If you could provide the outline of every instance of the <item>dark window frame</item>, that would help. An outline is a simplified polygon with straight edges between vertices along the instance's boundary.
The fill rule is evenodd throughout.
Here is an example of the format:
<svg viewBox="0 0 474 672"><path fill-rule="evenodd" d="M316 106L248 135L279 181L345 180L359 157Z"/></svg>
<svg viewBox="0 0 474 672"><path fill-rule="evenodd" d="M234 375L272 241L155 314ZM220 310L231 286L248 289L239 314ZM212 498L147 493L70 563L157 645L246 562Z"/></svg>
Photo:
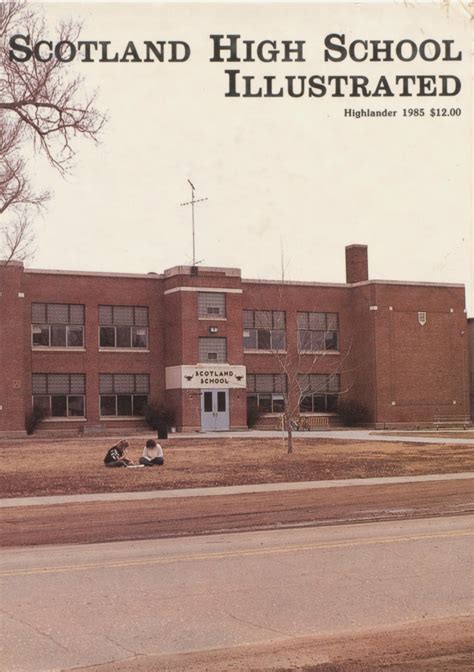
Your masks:
<svg viewBox="0 0 474 672"><path fill-rule="evenodd" d="M287 338L286 329L287 325L286 316L286 311L278 310L260 310L244 309L243 314L243 343L245 352L272 351L285 352L287 348ZM270 316L265 326L260 326L261 320L258 316L263 317L264 313ZM250 346L246 343L246 339L251 339L255 345ZM276 343L277 339L282 339L280 343ZM280 326L283 321L284 327Z"/></svg>
<svg viewBox="0 0 474 672"><path fill-rule="evenodd" d="M298 377L298 383L300 391L300 398L299 409L301 413L312 414L325 413L333 413L337 412L337 405L341 390L340 374L327 374L320 373L316 374L300 374ZM303 377L308 378L308 384L303 389L300 383Z"/></svg>
<svg viewBox="0 0 474 672"><path fill-rule="evenodd" d="M335 312L297 311L297 318L298 344L298 351L311 353L316 352L340 352L340 326L339 313ZM311 316L318 316L324 324L324 328L319 329L311 328ZM301 347L303 338L305 342L305 347ZM319 342L321 347L314 345ZM301 326L302 321L307 325Z"/></svg>
<svg viewBox="0 0 474 672"><path fill-rule="evenodd" d="M247 407L251 399L255 399L256 407L261 413L270 414L281 414L285 412L285 395L287 392L287 377L283 374L274 374L272 373L258 374L251 373L247 375ZM266 384L268 385L267 389L258 389ZM262 382L262 378L267 379ZM269 407L265 405L269 402Z"/></svg>
<svg viewBox="0 0 474 672"><path fill-rule="evenodd" d="M150 386L150 375L146 373L99 373L99 414L101 418L125 417L132 418L143 417L144 413L144 408L149 404ZM128 391L120 390L115 389L115 377L125 375L133 377L133 388ZM102 376L111 376L112 380L112 384L111 391L102 391L101 384L103 383ZM114 413L103 413L105 399L114 400ZM140 377L147 380L146 391L137 388L142 386L137 384L137 378ZM129 401L129 406L131 413L123 413L119 412L122 403L122 407Z"/></svg>
<svg viewBox="0 0 474 672"><path fill-rule="evenodd" d="M34 348L75 348L84 349L85 345L85 304L69 304L38 302L31 303L31 346ZM62 306L67 308L67 321L59 321L50 316L55 306ZM53 343L53 334L55 329L64 328L64 343ZM35 343L35 330L40 329L43 335L47 335L46 342L40 343ZM71 343L72 337L70 334L75 330L80 330L81 334L81 343ZM42 306L44 311L44 320L35 319L34 314L35 308ZM72 314L74 309L81 308L82 315L79 321Z"/></svg>
<svg viewBox="0 0 474 672"><path fill-rule="evenodd" d="M199 363L219 363L217 364L227 363L228 358L227 341L227 337L199 337L198 346L198 359ZM220 345L224 344L224 354L219 353L219 348L214 351L210 351L212 341L213 342ZM204 349L204 340L209 344L206 350L206 358L202 357ZM209 358L210 354L216 355L217 357Z"/></svg>
<svg viewBox="0 0 474 672"><path fill-rule="evenodd" d="M32 376L32 402L33 408L45 407L43 404L38 403L40 398L48 400L48 410L45 412L50 419L65 418L85 419L86 403L86 383L85 374L70 374L34 373ZM51 385L52 381L52 377L57 375L68 376L68 391L59 392L48 389ZM34 392L34 376L44 376L45 392ZM72 411L71 407L74 403L74 399L81 399L82 407L82 416ZM76 377L76 383L79 376L82 378L82 391L72 390L72 376ZM60 400L64 400L65 413L53 415L53 410L54 406L60 404Z"/></svg>
<svg viewBox="0 0 474 672"><path fill-rule="evenodd" d="M99 348L107 350L125 349L128 350L149 350L149 306L123 305L100 304L98 307L98 316L99 320L98 333ZM114 310L123 309L131 310L133 315L132 320L133 324L117 324L113 322L120 319L114 316ZM111 323L102 323L101 313L101 309L110 309L111 315ZM146 310L146 324L139 324L142 320L138 316L138 311ZM106 330L110 330L113 335L113 344L107 344ZM118 344L118 341L124 337L128 333L129 336L128 341L129 345ZM145 342L141 343L137 342L138 334L139 330L145 332L138 337L144 338Z"/></svg>
<svg viewBox="0 0 474 672"><path fill-rule="evenodd" d="M227 317L227 309L226 292L206 292L198 291L198 317L201 318L217 319L215 318L224 319ZM207 305L209 300L213 296L218 296L220 300L222 299L223 307L217 306Z"/></svg>

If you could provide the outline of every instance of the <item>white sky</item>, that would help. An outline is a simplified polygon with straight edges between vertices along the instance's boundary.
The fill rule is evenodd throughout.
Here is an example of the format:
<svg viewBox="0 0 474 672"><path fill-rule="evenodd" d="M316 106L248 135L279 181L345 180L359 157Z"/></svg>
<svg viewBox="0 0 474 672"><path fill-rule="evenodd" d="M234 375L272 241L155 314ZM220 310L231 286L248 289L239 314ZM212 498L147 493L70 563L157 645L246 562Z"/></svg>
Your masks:
<svg viewBox="0 0 474 672"><path fill-rule="evenodd" d="M160 272L173 265L190 263L192 256L190 210L179 205L191 197L187 177L197 185L196 196L210 199L196 207L197 256L205 265L240 266L244 277L279 278L283 246L286 279L344 282L344 246L353 243L368 243L370 278L466 283L471 315L473 311L473 266L471 188L470 30L467 15L453 7L448 14L437 6L401 5L245 5L71 4L41 6L42 10L53 23L71 16L83 22L82 39L110 40L119 51L130 41L183 39L191 44L192 58L184 64L76 64L70 69L84 74L86 90L98 89L98 104L110 117L99 147L80 141L75 171L65 181L41 162L35 180L55 193L44 216L38 220L39 244L33 267L122 272ZM352 98L249 99L225 98L225 68L237 68L249 75L363 74L375 79L381 74L454 74L463 78L463 93L455 98ZM462 63L323 63L323 40L331 32L345 33L351 39L454 39L465 55ZM306 39L305 63L243 64L210 64L212 33L238 33L247 39ZM396 119L345 119L342 112L347 108L399 110ZM461 107L462 115L456 118L430 118L431 107ZM427 118L402 118L402 107L425 107Z"/></svg>

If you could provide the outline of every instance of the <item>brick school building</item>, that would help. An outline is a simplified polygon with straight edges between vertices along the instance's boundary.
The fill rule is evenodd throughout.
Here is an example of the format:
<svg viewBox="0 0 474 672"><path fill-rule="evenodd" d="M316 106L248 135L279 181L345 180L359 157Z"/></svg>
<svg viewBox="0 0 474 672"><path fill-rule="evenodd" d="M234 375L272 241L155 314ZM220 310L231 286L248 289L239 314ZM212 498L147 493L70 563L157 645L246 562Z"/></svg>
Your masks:
<svg viewBox="0 0 474 672"><path fill-rule="evenodd" d="M0 435L24 434L26 417L35 407L44 413L40 429L90 431L104 429L122 433L144 428L144 408L157 405L171 414L177 431L246 429L249 418L260 427L279 427L285 406L312 427L325 427L349 421L378 428L426 427L465 421L469 414L469 344L464 285L368 279L367 246L353 245L346 248L346 283L260 281L242 278L239 269L183 266L144 275L29 269L16 261L0 267Z"/></svg>

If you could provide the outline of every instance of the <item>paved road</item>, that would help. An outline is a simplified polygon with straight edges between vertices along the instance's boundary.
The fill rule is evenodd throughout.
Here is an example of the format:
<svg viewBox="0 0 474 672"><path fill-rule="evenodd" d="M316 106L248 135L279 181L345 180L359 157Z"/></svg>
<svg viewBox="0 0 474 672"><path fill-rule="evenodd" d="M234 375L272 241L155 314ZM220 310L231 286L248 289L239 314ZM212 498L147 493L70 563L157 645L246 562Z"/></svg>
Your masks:
<svg viewBox="0 0 474 672"><path fill-rule="evenodd" d="M269 642L307 636L399 624L430 618L455 618L472 612L472 547L474 515L447 518L320 528L294 529L178 539L71 546L25 548L1 551L3 667L10 672L44 672L140 657Z"/></svg>

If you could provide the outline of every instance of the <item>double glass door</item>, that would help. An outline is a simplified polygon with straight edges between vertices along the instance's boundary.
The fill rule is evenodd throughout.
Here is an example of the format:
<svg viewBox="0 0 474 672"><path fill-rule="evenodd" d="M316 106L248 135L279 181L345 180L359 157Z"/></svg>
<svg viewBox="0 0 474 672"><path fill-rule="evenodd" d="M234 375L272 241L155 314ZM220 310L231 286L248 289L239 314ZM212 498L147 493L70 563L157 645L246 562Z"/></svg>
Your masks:
<svg viewBox="0 0 474 672"><path fill-rule="evenodd" d="M201 392L201 427L203 431L224 431L229 429L229 415L228 390L206 390Z"/></svg>

